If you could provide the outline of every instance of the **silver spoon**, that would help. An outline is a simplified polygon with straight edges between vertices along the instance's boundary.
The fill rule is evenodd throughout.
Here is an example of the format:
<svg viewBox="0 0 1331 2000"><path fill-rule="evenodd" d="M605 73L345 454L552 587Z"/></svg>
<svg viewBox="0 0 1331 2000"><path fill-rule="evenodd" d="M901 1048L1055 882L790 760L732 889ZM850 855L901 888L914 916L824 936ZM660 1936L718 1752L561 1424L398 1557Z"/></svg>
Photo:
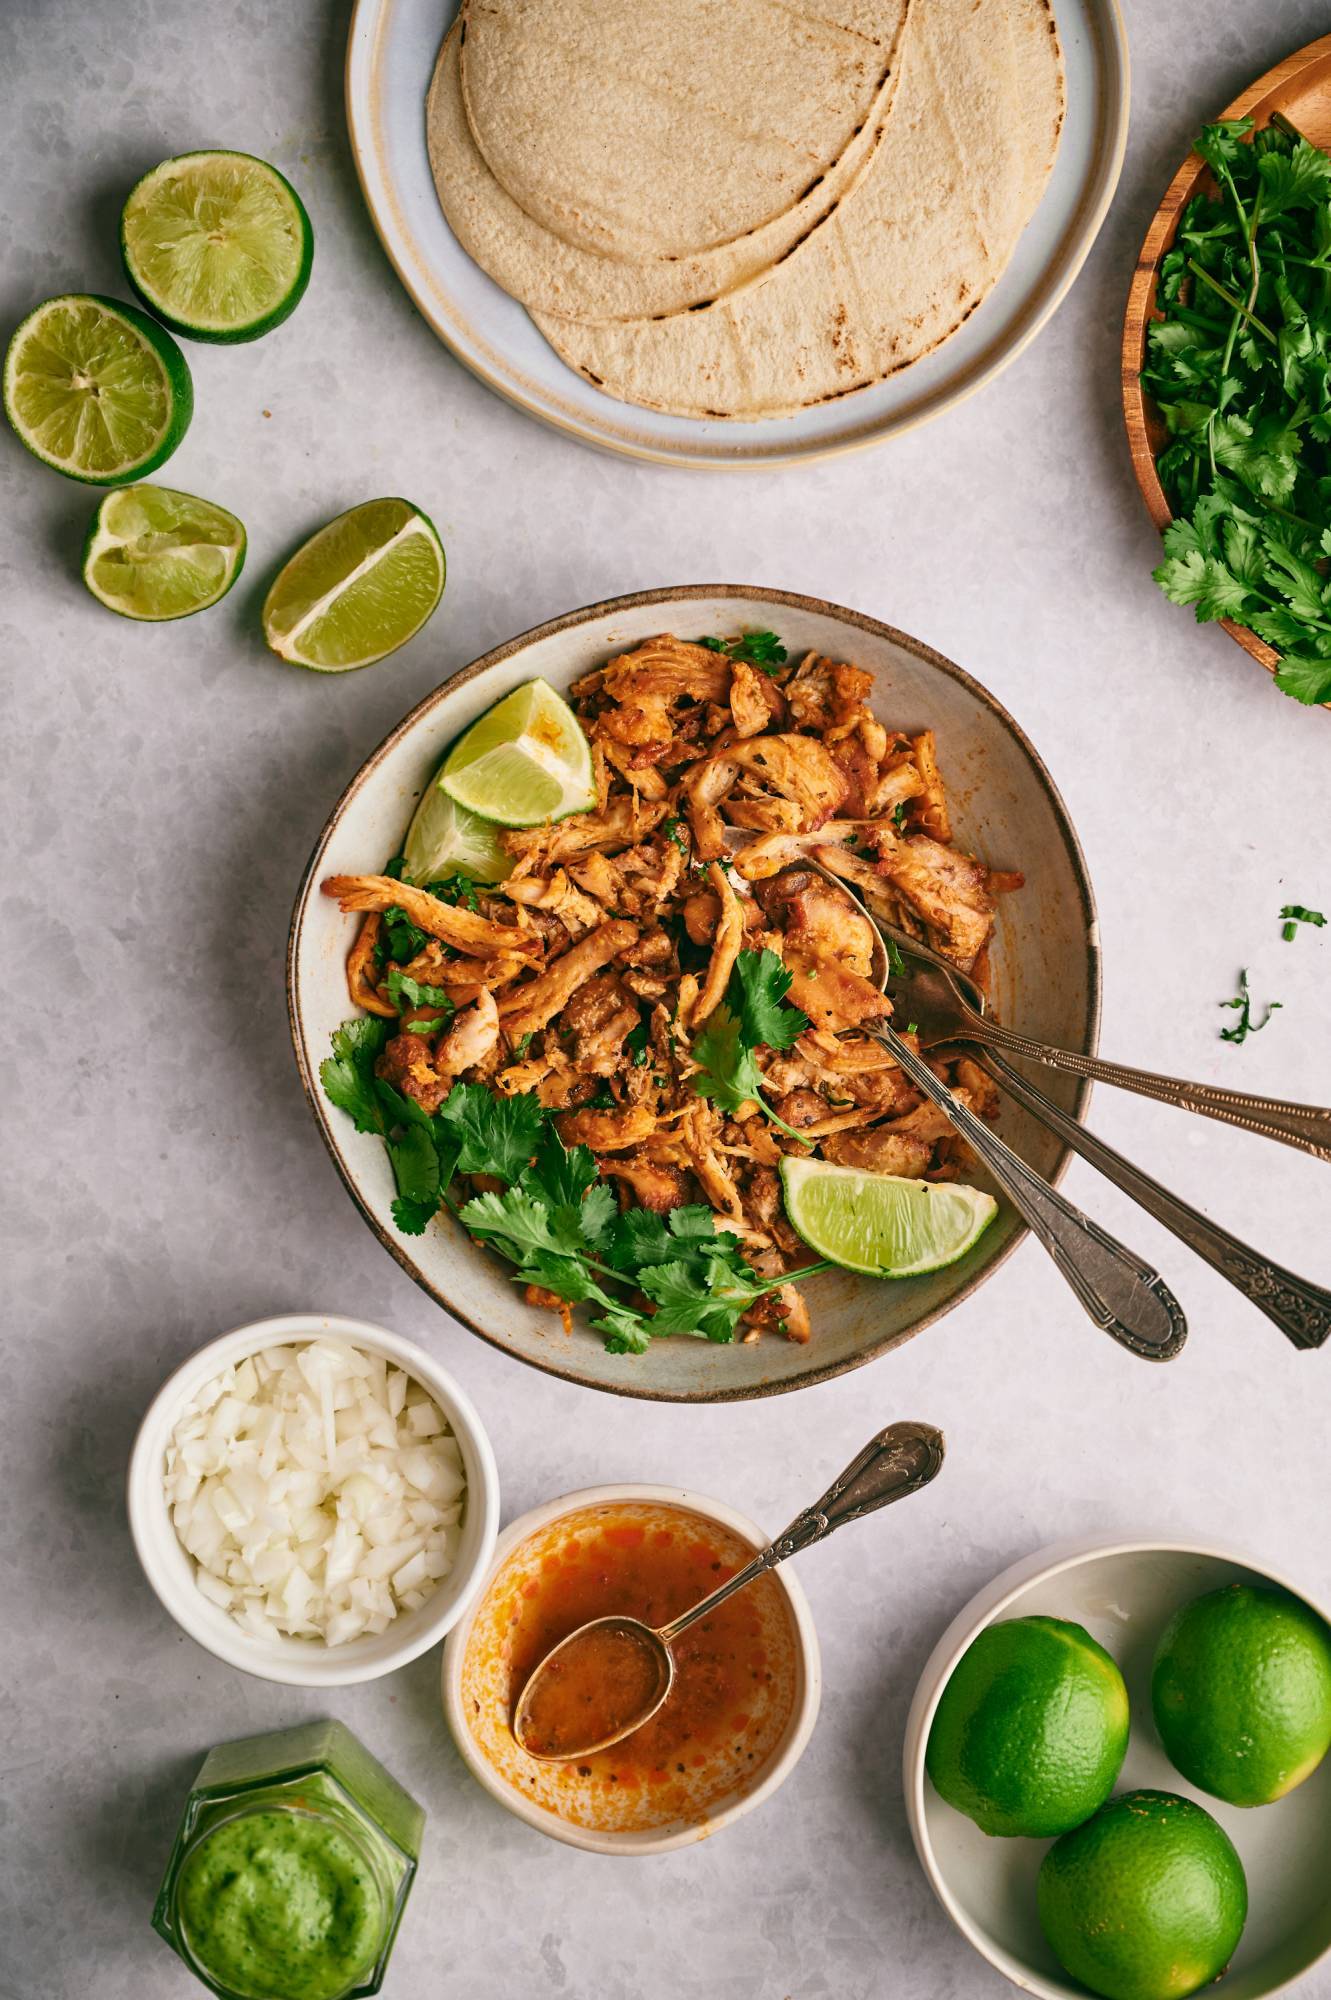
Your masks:
<svg viewBox="0 0 1331 2000"><path fill-rule="evenodd" d="M974 982L924 941L914 939L872 911L836 871L810 859L808 865L834 878L856 901L884 937L913 960L909 1019L916 1021L921 1046L963 1040L998 1049L1051 1068L1114 1085L1162 1102L1231 1124L1331 1161L1331 1109L1260 1097L1207 1084L1187 1082L1039 1042L999 1024L988 1014L984 995Z"/></svg>
<svg viewBox="0 0 1331 2000"><path fill-rule="evenodd" d="M1022 1216L1096 1324L1138 1357L1161 1362L1175 1357L1186 1341L1187 1323L1177 1300L1155 1269L1116 1240L1061 1195L956 1097L891 1026L863 1023L859 1031L886 1046L910 1081L941 1109L987 1167L993 1179ZM830 882L870 921L874 942L870 978L885 992L890 971L887 950L877 921L856 894L830 870L809 856L798 864ZM755 836L727 829L727 841L736 854Z"/></svg>
<svg viewBox="0 0 1331 2000"><path fill-rule="evenodd" d="M1162 1186L1066 1113L990 1046L976 1047L981 1064L1008 1095L1158 1220L1253 1303L1300 1349L1319 1348L1331 1335L1331 1293L1275 1264ZM997 1044L1040 1060L1057 1055L1056 1067L1074 1068L1085 1062L1087 1075L1112 1070L1111 1082L1127 1076L1167 1086L1179 1093L1204 1092L1207 1087L1184 1085L1053 1051L999 1027L984 1014L985 1000L979 988L926 943L909 937L876 915L836 872L811 859L806 865L842 890L874 927L875 945L870 975L917 1024L920 1039L932 1045L947 1041ZM1314 1121L1331 1122L1331 1114L1269 1100L1238 1099L1238 1094L1218 1090L1214 1096L1308 1119L1306 1133L1278 1130L1229 1109L1168 1096L1162 1088L1160 1097L1257 1130L1322 1156ZM895 948L902 969L892 969L888 942Z"/></svg>
<svg viewBox="0 0 1331 2000"><path fill-rule="evenodd" d="M528 1676L515 1705L512 1726L515 1739L527 1753L544 1761L565 1762L602 1750L632 1734L661 1709L676 1680L673 1641L727 1599L793 1555L823 1539L848 1522L920 1490L932 1481L943 1464L945 1446L942 1432L925 1423L902 1421L888 1426L869 1441L815 1504L801 1512L782 1534L700 1602L660 1629L619 1613L585 1623L548 1652ZM575 1650L591 1644L618 1678L618 1687L606 1686L607 1697L630 1687L633 1699L620 1701L615 1714L601 1716L602 1727L587 1740L552 1743L542 1724L541 1699L553 1676L569 1670Z"/></svg>

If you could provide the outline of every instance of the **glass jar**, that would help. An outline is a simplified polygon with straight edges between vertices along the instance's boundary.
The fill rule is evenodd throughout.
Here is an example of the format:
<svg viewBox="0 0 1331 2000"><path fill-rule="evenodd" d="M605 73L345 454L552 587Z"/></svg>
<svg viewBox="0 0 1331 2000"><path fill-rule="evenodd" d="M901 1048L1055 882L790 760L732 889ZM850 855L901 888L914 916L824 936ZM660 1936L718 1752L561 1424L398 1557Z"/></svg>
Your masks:
<svg viewBox="0 0 1331 2000"><path fill-rule="evenodd" d="M328 1720L220 1745L208 1752L191 1789L151 1921L195 1975L221 2000L346 2000L379 1992L418 1859L425 1812L341 1723Z"/></svg>

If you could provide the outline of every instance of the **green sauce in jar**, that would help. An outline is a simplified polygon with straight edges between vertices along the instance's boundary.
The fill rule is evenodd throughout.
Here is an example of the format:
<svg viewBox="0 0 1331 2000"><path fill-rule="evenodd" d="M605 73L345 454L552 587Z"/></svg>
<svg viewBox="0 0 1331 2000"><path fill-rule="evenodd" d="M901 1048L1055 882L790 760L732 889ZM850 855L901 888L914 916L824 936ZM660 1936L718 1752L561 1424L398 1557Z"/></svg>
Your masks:
<svg viewBox="0 0 1331 2000"><path fill-rule="evenodd" d="M219 1821L186 1856L175 1889L175 1912L188 1953L211 1984L251 2000L339 2000L371 1966L381 1949L388 1915L383 1888L367 1848L349 1831L324 1814L283 1807L256 1807Z"/></svg>

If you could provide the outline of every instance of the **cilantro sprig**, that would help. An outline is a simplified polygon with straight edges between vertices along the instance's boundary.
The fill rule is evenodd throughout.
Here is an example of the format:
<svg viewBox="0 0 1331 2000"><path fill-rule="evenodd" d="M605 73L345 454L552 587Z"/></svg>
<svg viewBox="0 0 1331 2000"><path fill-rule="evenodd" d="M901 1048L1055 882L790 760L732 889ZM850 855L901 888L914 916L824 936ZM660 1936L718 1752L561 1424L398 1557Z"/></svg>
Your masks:
<svg viewBox="0 0 1331 2000"><path fill-rule="evenodd" d="M754 1056L759 1046L778 1051L789 1048L810 1023L801 1009L784 1001L793 977L777 954L767 949L740 951L729 979L724 1000L712 1013L693 1042L691 1054L699 1067L690 1080L693 1091L731 1112L754 1100L768 1120L806 1145L805 1136L782 1120L765 1099L766 1082Z"/></svg>
<svg viewBox="0 0 1331 2000"><path fill-rule="evenodd" d="M1267 1026L1273 1013L1281 1008L1283 1003L1277 1001L1269 1003L1261 1020L1257 1021L1252 1018L1252 1004L1246 968L1240 972L1237 996L1217 1004L1225 1008L1237 1010L1240 1016L1234 1027L1220 1030L1220 1038L1240 1046L1251 1034L1259 1032Z"/></svg>
<svg viewBox="0 0 1331 2000"><path fill-rule="evenodd" d="M479 1084L457 1083L434 1115L375 1074L391 1030L386 1020L366 1016L339 1027L319 1074L329 1099L352 1117L357 1129L384 1138L396 1181L393 1220L404 1234L421 1234L444 1200L455 1174L488 1176L506 1185L470 1198L456 1211L464 1228L515 1266L515 1282L537 1286L570 1303L590 1303L599 1310L593 1322L611 1352L642 1352L657 1335L688 1334L715 1342L730 1342L741 1315L765 1294L788 1282L831 1267L821 1260L787 1277L764 1279L743 1260L738 1236L719 1229L705 1206L677 1207L667 1218L639 1208L622 1213L587 1146L565 1149L547 1111L533 1093L504 1097ZM746 1002L770 1026L763 1010L778 1004L766 992Z"/></svg>
<svg viewBox="0 0 1331 2000"><path fill-rule="evenodd" d="M746 632L731 639L708 635L694 642L705 648L722 654L731 660L751 663L770 673L786 663L788 654L777 635L769 631Z"/></svg>
<svg viewBox="0 0 1331 2000"><path fill-rule="evenodd" d="M1218 194L1198 194L1185 208L1174 244L1162 260L1156 298L1164 317L1150 326L1142 379L1170 434L1157 468L1175 514L1154 579L1172 602L1191 606L1200 623L1229 617L1253 630L1282 656L1275 680L1283 692L1306 704L1331 700L1331 186L1331 160L1282 119L1253 136L1250 118L1207 125L1196 145L1218 183Z"/></svg>

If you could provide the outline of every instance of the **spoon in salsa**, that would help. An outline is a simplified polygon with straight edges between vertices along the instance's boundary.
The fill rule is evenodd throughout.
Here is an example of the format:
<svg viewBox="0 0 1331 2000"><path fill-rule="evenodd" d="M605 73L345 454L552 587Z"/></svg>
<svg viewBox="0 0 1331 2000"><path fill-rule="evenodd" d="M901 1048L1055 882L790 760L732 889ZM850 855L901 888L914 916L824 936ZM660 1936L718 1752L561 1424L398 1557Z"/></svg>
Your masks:
<svg viewBox="0 0 1331 2000"><path fill-rule="evenodd" d="M672 1641L727 1599L794 1554L829 1536L839 1526L924 1488L942 1467L945 1446L942 1432L924 1423L904 1421L890 1425L872 1438L815 1504L801 1513L780 1536L694 1606L660 1629L619 1613L586 1622L548 1651L527 1677L514 1708L512 1727L516 1742L533 1757L550 1762L569 1761L607 1748L636 1731L659 1711L671 1693L676 1673Z"/></svg>

